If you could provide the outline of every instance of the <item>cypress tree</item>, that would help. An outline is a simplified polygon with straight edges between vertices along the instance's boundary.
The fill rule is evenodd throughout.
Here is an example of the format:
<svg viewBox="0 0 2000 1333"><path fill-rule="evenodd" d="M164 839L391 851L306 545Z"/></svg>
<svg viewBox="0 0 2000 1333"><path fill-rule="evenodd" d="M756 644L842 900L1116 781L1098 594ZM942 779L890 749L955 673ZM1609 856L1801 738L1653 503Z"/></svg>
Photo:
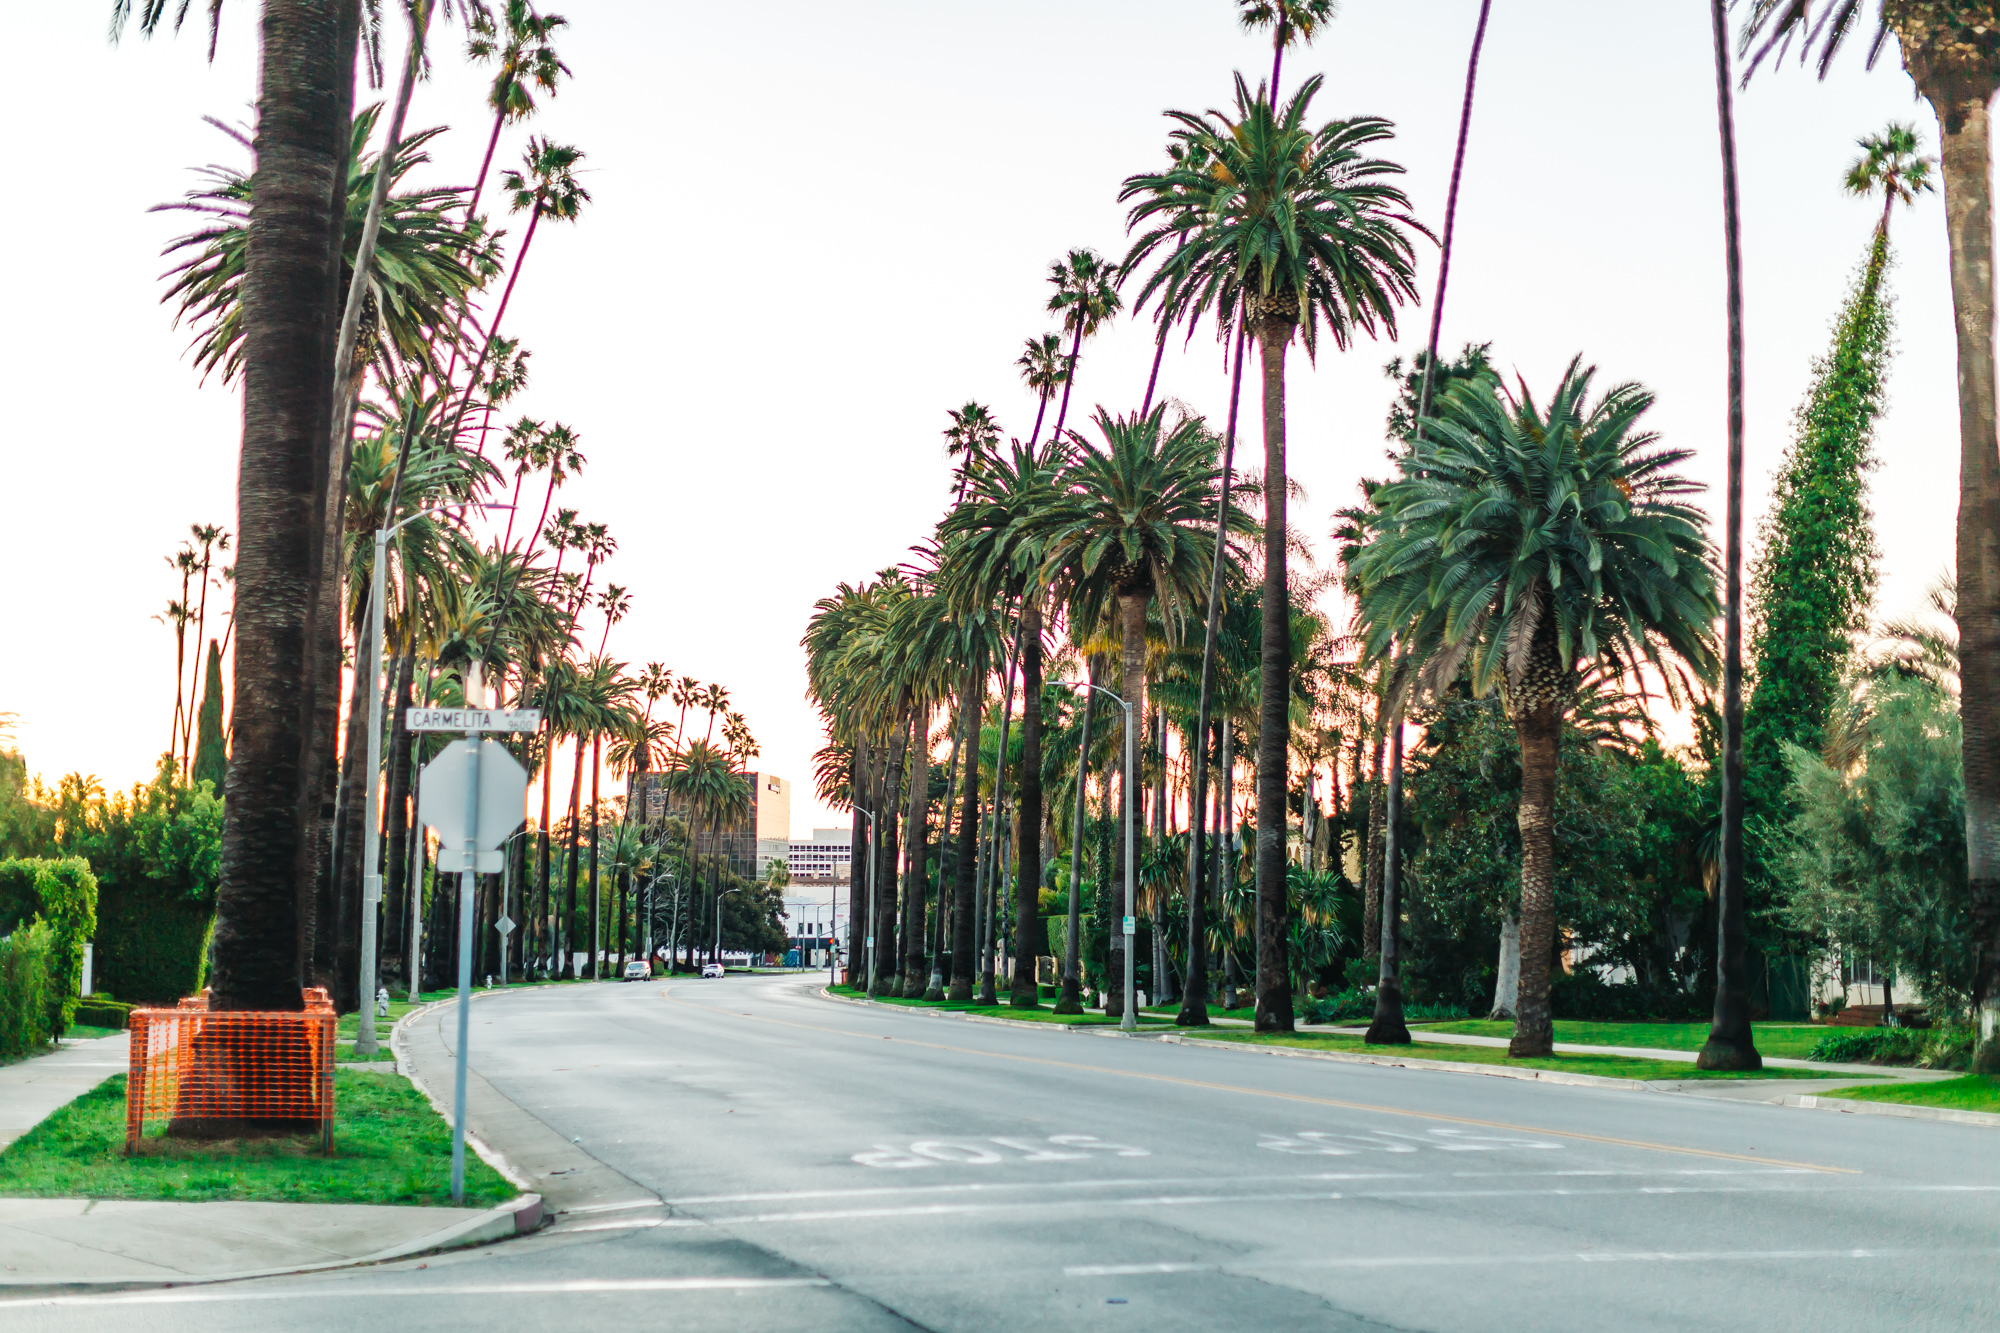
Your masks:
<svg viewBox="0 0 2000 1333"><path fill-rule="evenodd" d="M1892 206L1929 189L1929 163L1918 155L1914 129L1892 125L1884 135L1862 139L1866 155L1851 168L1846 183L1852 194L1884 194L1884 209L1857 278L1836 320L1831 349L1814 363L1810 388L1795 417L1795 436L1779 469L1752 573L1752 654L1754 686L1744 720L1747 878L1753 909L1771 902L1777 852L1771 841L1790 820L1782 746L1786 741L1816 751L1849 663L1854 634L1863 629L1875 589L1877 548L1862 475L1873 466L1872 445L1889 365L1892 303L1883 283L1890 265L1889 223Z"/></svg>
<svg viewBox="0 0 2000 1333"><path fill-rule="evenodd" d="M209 642L203 695L198 716L198 736L191 778L197 784L204 780L210 781L217 796L222 793L227 767L226 742L223 719L223 683L220 651L215 639Z"/></svg>

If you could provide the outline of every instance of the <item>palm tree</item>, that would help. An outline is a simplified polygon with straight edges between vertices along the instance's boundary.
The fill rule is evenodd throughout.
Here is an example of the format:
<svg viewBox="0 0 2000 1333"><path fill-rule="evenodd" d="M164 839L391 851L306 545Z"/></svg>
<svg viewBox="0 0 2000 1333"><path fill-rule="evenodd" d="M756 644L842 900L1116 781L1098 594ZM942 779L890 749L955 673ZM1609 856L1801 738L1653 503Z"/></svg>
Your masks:
<svg viewBox="0 0 2000 1333"><path fill-rule="evenodd" d="M640 714L631 704L638 684L623 671L624 664L599 655L588 661L583 671L584 691L588 700L591 734L590 844L587 881L590 895L588 914L590 968L592 980L601 980L601 923L602 893L599 871L602 752L604 740L634 744L644 735Z"/></svg>
<svg viewBox="0 0 2000 1333"><path fill-rule="evenodd" d="M543 532L554 492L559 486L582 471L587 461L577 448L578 436L568 427L556 422L541 438L540 444L544 454L544 461L540 464L548 470L549 481L543 506L533 532ZM575 511L558 511L570 513L573 521Z"/></svg>
<svg viewBox="0 0 2000 1333"><path fill-rule="evenodd" d="M1237 0L1240 24L1245 30L1252 31L1267 27L1272 29L1274 55L1270 86L1271 106L1276 107L1284 49L1295 44L1310 44L1322 24L1330 22L1337 12L1337 0Z"/></svg>
<svg viewBox="0 0 2000 1333"><path fill-rule="evenodd" d="M1017 1007L1038 1007L1039 995L1033 969L1033 927L1038 918L1041 859L1044 621L1050 574L1042 557L1038 529L1058 501L1058 485L1074 453L1058 432L1048 445L1037 448L1014 444L1007 455L992 457L979 471L966 498L939 525L950 555L948 595L962 616L975 607L1004 606L1018 601L1017 653L1023 685L1022 743L1017 809L1025 832L1020 841L1015 919L1017 968L1009 1002ZM1000 765L1004 764L1008 714L1003 711ZM996 767L996 803L1000 798L1000 769Z"/></svg>
<svg viewBox="0 0 2000 1333"><path fill-rule="evenodd" d="M997 444L1001 436L1000 427L985 406L969 400L963 408L947 412L953 423L944 432L947 455L958 459L958 489L953 502L955 506L962 502L970 472L979 458Z"/></svg>
<svg viewBox="0 0 2000 1333"><path fill-rule="evenodd" d="M1036 393L1038 401L1037 416L1029 444L1032 449L1038 442L1047 402L1055 389L1068 383L1068 375L1061 349L1060 334L1046 333L1026 340L1023 353L1015 362L1027 387Z"/></svg>
<svg viewBox="0 0 2000 1333"><path fill-rule="evenodd" d="M398 189L408 173L431 162L424 147L445 130L436 127L402 139L395 152L365 288L367 297L356 343L388 378L393 373L389 355L412 367L442 375L438 354L443 344L455 342L453 310L498 273L496 244L451 216L461 197L456 188ZM154 211L192 212L201 221L197 229L170 242L164 253L176 261L163 300L176 305L176 319L195 326L194 361L205 376L219 369L229 383L243 374L246 352L244 290L252 209L251 173L231 167L213 165L200 171L206 182L176 203L157 205ZM344 200L340 292L347 293L363 237L381 160L365 153L381 109L372 106L354 117L348 152L351 163ZM247 150L253 143L245 131L210 122Z"/></svg>
<svg viewBox="0 0 2000 1333"><path fill-rule="evenodd" d="M1240 317L1259 346L1263 385L1265 535L1261 709L1256 771L1259 830L1283 830L1287 797L1289 609L1286 538L1285 354L1295 333L1314 356L1321 322L1340 349L1358 332L1394 331L1397 306L1415 298L1411 234L1423 230L1408 214L1408 198L1387 179L1402 169L1363 150L1392 135L1388 121L1367 117L1307 129L1304 120L1323 79L1309 78L1280 113L1251 92L1239 74L1235 84L1236 114L1172 112L1179 151L1169 173L1128 177L1119 197L1136 201L1129 220L1151 226L1135 242L1124 266L1130 270L1172 240L1175 247L1143 285L1138 301L1159 295L1162 319L1190 321L1212 311L1220 321ZM1292 1012L1285 953L1284 839L1275 835L1257 840L1259 967L1257 1024L1261 1030L1291 1030Z"/></svg>
<svg viewBox="0 0 2000 1333"><path fill-rule="evenodd" d="M1062 329L1071 334L1071 346L1063 373L1063 394L1055 428L1056 437L1062 436L1082 340L1093 335L1122 309L1122 299L1116 287L1118 269L1092 249L1073 249L1061 260L1051 265L1048 281L1056 289L1047 306L1050 313L1061 314Z"/></svg>
<svg viewBox="0 0 2000 1333"><path fill-rule="evenodd" d="M1030 521L1046 572L1059 579L1067 598L1071 625L1116 622L1120 630L1122 678L1120 692L1137 718L1147 716L1145 668L1147 613L1155 604L1172 632L1194 614L1207 590L1213 551L1208 518L1222 485L1218 441L1199 417L1185 416L1169 427L1165 404L1147 414L1116 417L1101 409L1094 422L1104 444L1079 449L1060 480L1060 497ZM1250 531L1239 506L1232 521L1233 531ZM1114 958L1123 955L1124 937L1114 933L1110 944ZM1133 828L1132 846L1142 848L1141 830Z"/></svg>
<svg viewBox="0 0 2000 1333"><path fill-rule="evenodd" d="M508 522L502 540L502 546L511 545L511 532L519 513L519 502L522 485L528 475L549 466L550 460L547 429L541 421L523 415L507 432L502 445L503 460L514 466L515 482L510 500Z"/></svg>
<svg viewBox="0 0 2000 1333"><path fill-rule="evenodd" d="M1357 593L1356 620L1370 661L1398 660L1420 669L1416 685L1435 695L1465 670L1478 694L1499 687L1520 741L1523 776L1518 820L1523 841L1520 1002L1511 1055L1548 1055L1553 1041L1547 987L1553 934L1553 805L1560 737L1582 670L1602 664L1622 674L1650 666L1679 702L1689 675L1707 682L1717 673L1712 624L1719 609L1705 515L1683 499L1699 487L1675 471L1691 451L1659 449L1657 435L1636 428L1653 397L1636 384L1615 387L1594 405L1587 401L1593 373L1573 361L1544 411L1529 395L1507 396L1492 377L1454 383L1398 463L1399 477L1373 491L1373 509L1343 554Z"/></svg>
<svg viewBox="0 0 2000 1333"><path fill-rule="evenodd" d="M736 771L731 757L705 740L692 742L668 757L662 776L669 798L680 803L688 819L691 886L698 889L700 882L698 835L703 828L718 833L725 823L741 817L748 809L752 795L748 783Z"/></svg>
<svg viewBox="0 0 2000 1333"><path fill-rule="evenodd" d="M466 210L467 221L474 218L503 126L527 118L536 111L535 90L554 96L560 77L571 73L555 53L550 38L568 22L561 15L537 15L528 0L505 0L498 20L482 5L470 15L467 55L476 62L496 61L496 69L486 100L495 113L493 126Z"/></svg>
<svg viewBox="0 0 2000 1333"><path fill-rule="evenodd" d="M2000 561L1994 554L1991 535L2000 529L2000 432L1996 432L1991 137L1990 103L2000 87L2000 29L1990 4L1969 5L1956 0L1885 0L1868 53L1871 65L1893 35L1918 93L1932 105L1941 129L1941 164L1957 342L1961 462L1957 538L1957 620L1964 663L1962 750L1966 789L1967 870L1975 916L1985 933L1974 999L1990 1009L2000 1007ZM1823 79L1840 49L1864 22L1865 10L1859 0L1755 0L1741 37L1750 56L1745 81L1774 50L1782 58L1796 41L1802 62L1817 53L1817 70ZM1980 1072L2000 1072L2000 1036L1983 1039L1974 1060Z"/></svg>

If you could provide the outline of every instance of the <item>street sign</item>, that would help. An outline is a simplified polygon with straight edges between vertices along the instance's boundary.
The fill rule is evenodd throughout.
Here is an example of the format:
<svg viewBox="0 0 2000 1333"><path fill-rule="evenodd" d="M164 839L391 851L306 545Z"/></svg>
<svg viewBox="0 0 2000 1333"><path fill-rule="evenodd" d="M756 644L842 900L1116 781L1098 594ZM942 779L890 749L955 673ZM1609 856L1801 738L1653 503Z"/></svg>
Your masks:
<svg viewBox="0 0 2000 1333"><path fill-rule="evenodd" d="M454 742L423 768L419 802L419 819L438 834L441 845L438 865L441 870L475 869L483 873L497 873L503 868L499 846L524 822L528 774L498 741L465 739ZM480 856L476 867L464 866L468 808L467 774L473 745L478 745L477 827L473 831Z"/></svg>
<svg viewBox="0 0 2000 1333"><path fill-rule="evenodd" d="M1136 921L1134 916L1126 915L1123 919L1122 933L1126 936L1134 936L1136 933Z"/></svg>
<svg viewBox="0 0 2000 1333"><path fill-rule="evenodd" d="M503 916L495 924L496 931L503 937L508 935L517 927L510 917Z"/></svg>
<svg viewBox="0 0 2000 1333"><path fill-rule="evenodd" d="M537 709L466 709L410 708L406 716L407 728L412 731L489 732L530 732L539 729L542 713Z"/></svg>

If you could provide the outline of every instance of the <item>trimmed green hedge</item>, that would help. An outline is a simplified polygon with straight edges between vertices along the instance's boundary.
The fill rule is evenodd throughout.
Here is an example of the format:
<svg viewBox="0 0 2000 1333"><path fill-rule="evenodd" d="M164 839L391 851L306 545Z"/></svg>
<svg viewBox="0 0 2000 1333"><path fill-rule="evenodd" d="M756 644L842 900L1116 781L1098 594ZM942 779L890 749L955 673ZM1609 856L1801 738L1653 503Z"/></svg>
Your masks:
<svg viewBox="0 0 2000 1333"><path fill-rule="evenodd" d="M87 946L96 932L98 885L87 862L74 857L63 859L15 859L0 861L0 932L12 931L36 918L48 924L53 933L49 966L51 1023L57 1035L72 1022L80 998L83 960Z"/></svg>
<svg viewBox="0 0 2000 1333"><path fill-rule="evenodd" d="M125 1029L128 1025L130 1011L136 1006L96 996L84 998L76 1009L72 1022L76 1024L120 1030Z"/></svg>
<svg viewBox="0 0 2000 1333"><path fill-rule="evenodd" d="M1807 1058L1818 1062L1908 1065L1930 1068L1968 1070L1975 1042L1972 1028L1954 1027L1926 1029L1876 1027L1835 1029L1820 1039Z"/></svg>
<svg viewBox="0 0 2000 1333"><path fill-rule="evenodd" d="M114 881L104 883L99 904L100 925L94 958L94 980L100 989L136 1002L174 1005L180 998L198 993L204 984L208 940L214 919L213 903L192 901L176 887L143 880Z"/></svg>

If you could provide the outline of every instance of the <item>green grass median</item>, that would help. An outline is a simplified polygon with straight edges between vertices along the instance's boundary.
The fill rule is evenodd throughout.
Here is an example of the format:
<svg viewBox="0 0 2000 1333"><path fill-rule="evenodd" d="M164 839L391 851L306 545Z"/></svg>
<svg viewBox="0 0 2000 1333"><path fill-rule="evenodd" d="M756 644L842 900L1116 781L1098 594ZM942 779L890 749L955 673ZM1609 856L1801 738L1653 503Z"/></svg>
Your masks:
<svg viewBox="0 0 2000 1333"><path fill-rule="evenodd" d="M1829 1097L1978 1112L2000 1113L2000 1078L1974 1074L1951 1079L1919 1082L1900 1081L1890 1084L1834 1090L1820 1095Z"/></svg>
<svg viewBox="0 0 2000 1333"><path fill-rule="evenodd" d="M451 1129L419 1092L402 1077L341 1070L335 1073L336 1116L333 1153L321 1154L310 1138L190 1140L148 1135L137 1154L125 1153L125 1076L118 1075L54 1113L0 1153L0 1195L16 1197L82 1197L99 1199L449 1205ZM466 1158L465 1205L490 1206L514 1197L516 1189L469 1150Z"/></svg>
<svg viewBox="0 0 2000 1333"><path fill-rule="evenodd" d="M1576 1020L1555 1020L1554 1040L1570 1044L1700 1051L1709 1033L1709 1024L1682 1022L1596 1022ZM1794 1023L1759 1023L1753 1025L1756 1048L1765 1057L1807 1059L1815 1045L1832 1030L1825 1025ZM1514 1023L1503 1020L1470 1020L1423 1026L1422 1033L1512 1037Z"/></svg>
<svg viewBox="0 0 2000 1333"><path fill-rule="evenodd" d="M1045 1001L1037 1008L1016 1008L1008 1004L985 1005L944 1001L928 1001L918 998L874 996L874 1002L918 1009L925 1009L1068 1026L1118 1026L1121 1019L1106 1016L1100 1012L1088 1012L1082 1015L1062 1015L1052 1012L1053 1001ZM831 993L845 998L869 999L863 988L837 984L828 988ZM1149 1018L1142 1010L1138 1026L1143 1029L1172 1029L1172 1023Z"/></svg>
<svg viewBox="0 0 2000 1333"><path fill-rule="evenodd" d="M1233 1030L1217 1030L1189 1039L1261 1045L1456 1063L1550 1070L1585 1075L1652 1081L1665 1080L1765 1078L1826 1078L1821 1071L1780 1068L1741 1074L1698 1071L1691 1062L1656 1060L1618 1055L1558 1054L1541 1058L1510 1059L1504 1047L1467 1046L1432 1043L1405 1045L1371 1045L1359 1037L1340 1034L1266 1034Z"/></svg>

